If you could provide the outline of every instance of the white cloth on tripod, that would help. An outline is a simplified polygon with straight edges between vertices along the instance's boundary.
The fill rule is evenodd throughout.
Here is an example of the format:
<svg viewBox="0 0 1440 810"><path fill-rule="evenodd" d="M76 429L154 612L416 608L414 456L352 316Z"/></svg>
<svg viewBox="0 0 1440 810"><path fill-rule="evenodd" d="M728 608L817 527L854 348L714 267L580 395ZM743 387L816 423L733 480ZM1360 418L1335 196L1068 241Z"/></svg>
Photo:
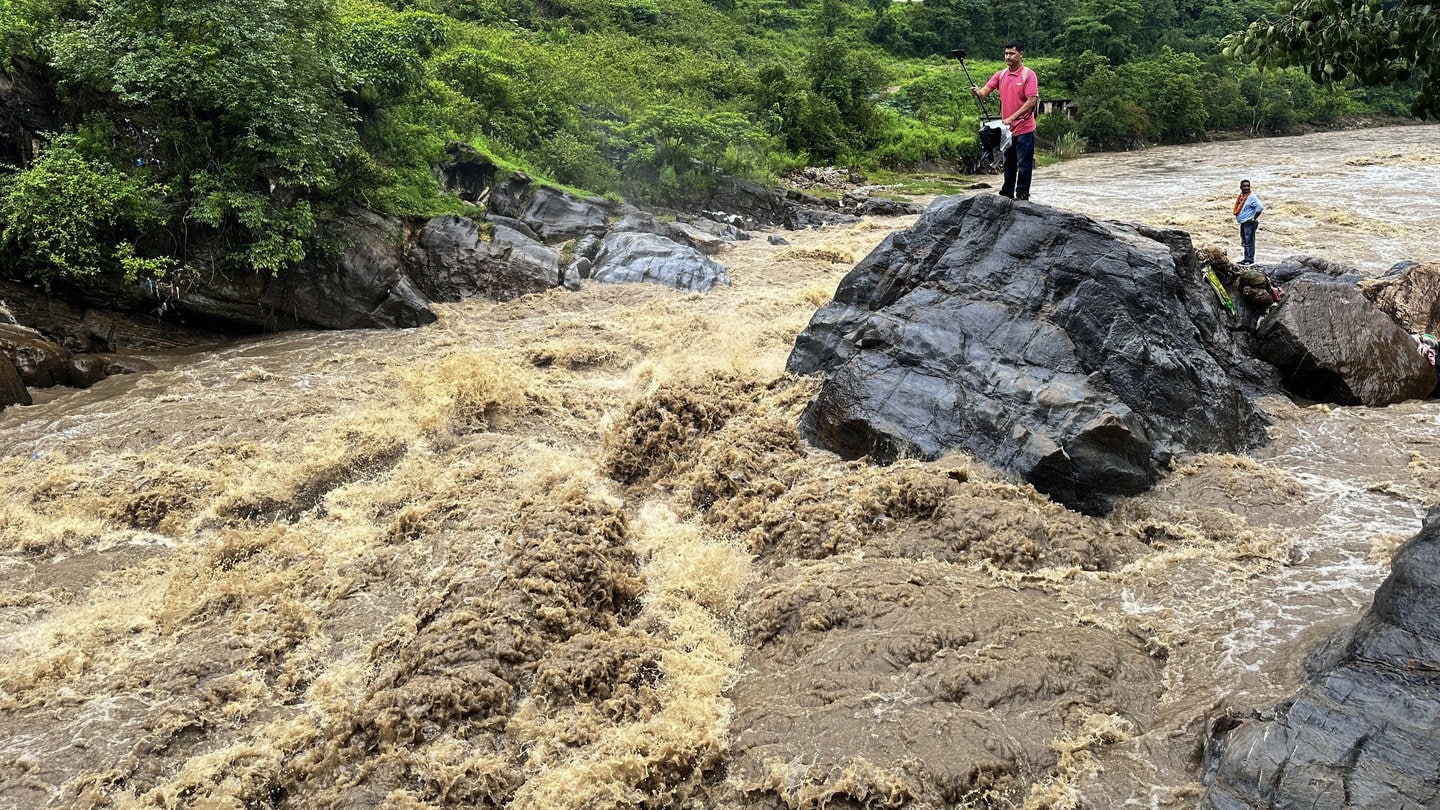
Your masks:
<svg viewBox="0 0 1440 810"><path fill-rule="evenodd" d="M998 120L991 120L982 123L982 128L994 129L998 129L1001 134L1000 142L998 148L999 152L1003 154L1010 147L1012 138L1009 126Z"/></svg>

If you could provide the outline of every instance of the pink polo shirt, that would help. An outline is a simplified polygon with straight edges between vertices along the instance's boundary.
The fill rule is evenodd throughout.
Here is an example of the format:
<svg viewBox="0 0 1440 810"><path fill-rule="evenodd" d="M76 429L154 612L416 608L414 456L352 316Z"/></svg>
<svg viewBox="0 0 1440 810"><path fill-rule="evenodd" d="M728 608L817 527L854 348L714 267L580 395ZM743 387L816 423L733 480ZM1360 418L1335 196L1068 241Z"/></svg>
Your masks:
<svg viewBox="0 0 1440 810"><path fill-rule="evenodd" d="M1004 67L995 73L986 84L984 89L990 90L998 87L1001 105L1001 117L1007 117L1020 108L1027 99L1038 96L1038 78L1033 70L1023 65L1016 72ZM1010 126L1012 135L1020 135L1032 132L1036 129L1034 110L1014 122Z"/></svg>

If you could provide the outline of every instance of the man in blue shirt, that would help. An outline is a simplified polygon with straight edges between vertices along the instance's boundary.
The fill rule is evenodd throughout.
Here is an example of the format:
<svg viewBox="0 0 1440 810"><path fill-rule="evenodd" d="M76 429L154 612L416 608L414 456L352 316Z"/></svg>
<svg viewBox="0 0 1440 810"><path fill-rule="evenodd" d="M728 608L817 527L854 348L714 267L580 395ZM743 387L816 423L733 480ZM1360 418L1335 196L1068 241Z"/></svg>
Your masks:
<svg viewBox="0 0 1440 810"><path fill-rule="evenodd" d="M1255 237L1258 226L1258 219L1264 208L1257 196L1251 192L1251 184L1247 179L1240 182L1240 192L1236 199L1234 206L1235 219L1239 223L1242 247L1244 255L1241 265L1250 265L1254 263L1255 245Z"/></svg>

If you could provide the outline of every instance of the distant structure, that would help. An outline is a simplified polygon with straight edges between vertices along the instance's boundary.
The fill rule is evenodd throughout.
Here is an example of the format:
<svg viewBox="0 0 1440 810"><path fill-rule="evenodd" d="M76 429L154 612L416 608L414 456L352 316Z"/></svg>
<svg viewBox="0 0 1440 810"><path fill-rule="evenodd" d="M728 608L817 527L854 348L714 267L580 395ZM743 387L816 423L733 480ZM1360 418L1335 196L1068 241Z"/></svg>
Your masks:
<svg viewBox="0 0 1440 810"><path fill-rule="evenodd" d="M1046 99L1042 97L1039 103L1036 117L1054 113L1060 113L1064 115L1068 118L1075 118L1077 115L1077 108L1073 101L1069 99Z"/></svg>

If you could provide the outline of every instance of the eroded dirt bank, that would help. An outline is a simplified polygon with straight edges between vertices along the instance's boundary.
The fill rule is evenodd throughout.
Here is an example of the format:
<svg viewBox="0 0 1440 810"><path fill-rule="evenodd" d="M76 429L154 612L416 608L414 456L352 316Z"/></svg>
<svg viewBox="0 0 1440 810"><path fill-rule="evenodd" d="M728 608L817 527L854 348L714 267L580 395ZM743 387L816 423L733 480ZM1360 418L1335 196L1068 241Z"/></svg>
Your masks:
<svg viewBox="0 0 1440 810"><path fill-rule="evenodd" d="M1272 401L1272 444L1259 458L1192 458L1154 492L1099 520L1069 513L963 457L874 469L809 449L794 430L814 383L780 373L794 337L848 268L904 219L788 234L790 247L743 241L721 256L736 283L703 297L632 285L447 306L438 325L417 331L288 335L155 361L163 368L0 413L0 807L90 806L941 807L1190 806L1198 794L1193 757L1206 720L1232 707L1263 704L1293 690L1303 652L1367 603L1394 544L1415 531L1422 506L1440 492L1440 413L1432 401L1379 410L1303 408ZM1382 185L1440 182L1433 126L1089 157L1040 171L1035 198L1102 216L1192 228L1198 245L1229 242L1230 174L1246 173L1272 211L1259 252L1320 254L1378 271L1440 241L1440 206L1416 195L1391 212ZM1391 217L1404 217L1401 234L1375 230Z"/></svg>

